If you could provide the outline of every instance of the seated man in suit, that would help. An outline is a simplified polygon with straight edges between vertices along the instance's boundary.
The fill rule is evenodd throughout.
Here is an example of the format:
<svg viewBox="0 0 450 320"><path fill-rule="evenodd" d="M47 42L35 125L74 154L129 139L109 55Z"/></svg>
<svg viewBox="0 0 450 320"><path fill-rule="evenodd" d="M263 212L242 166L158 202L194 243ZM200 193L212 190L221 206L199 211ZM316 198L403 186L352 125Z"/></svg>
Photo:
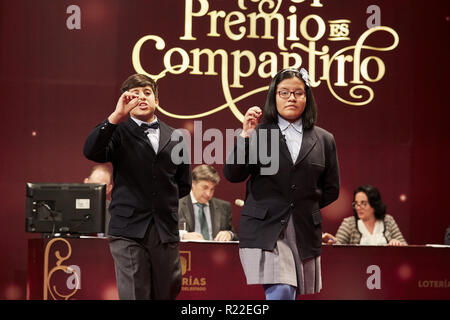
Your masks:
<svg viewBox="0 0 450 320"><path fill-rule="evenodd" d="M212 165L198 165L192 172L192 188L190 194L184 197L179 200L179 216L180 224L185 224L185 230L181 230L183 227L180 228L180 237L184 240L207 240L224 241L237 240L236 234L232 225L232 220L231 203L223 200L212 197L220 179L219 175Z"/></svg>
<svg viewBox="0 0 450 320"><path fill-rule="evenodd" d="M112 171L108 165L104 164L93 165L89 177L84 179L84 183L91 183L106 184L106 197L105 224L105 230L104 234L97 234L101 237L108 235L108 228L110 219L109 208L110 200L110 196L113 186L113 182Z"/></svg>

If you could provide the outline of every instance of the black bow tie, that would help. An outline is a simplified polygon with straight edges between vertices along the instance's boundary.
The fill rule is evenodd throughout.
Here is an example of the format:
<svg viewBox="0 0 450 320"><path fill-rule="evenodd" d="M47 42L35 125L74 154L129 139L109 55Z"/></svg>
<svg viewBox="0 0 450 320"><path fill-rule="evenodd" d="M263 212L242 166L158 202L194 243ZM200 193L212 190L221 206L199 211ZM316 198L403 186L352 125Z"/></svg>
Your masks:
<svg viewBox="0 0 450 320"><path fill-rule="evenodd" d="M145 131L149 129L158 129L160 125L159 122L154 122L150 124L146 123L143 123L139 126Z"/></svg>

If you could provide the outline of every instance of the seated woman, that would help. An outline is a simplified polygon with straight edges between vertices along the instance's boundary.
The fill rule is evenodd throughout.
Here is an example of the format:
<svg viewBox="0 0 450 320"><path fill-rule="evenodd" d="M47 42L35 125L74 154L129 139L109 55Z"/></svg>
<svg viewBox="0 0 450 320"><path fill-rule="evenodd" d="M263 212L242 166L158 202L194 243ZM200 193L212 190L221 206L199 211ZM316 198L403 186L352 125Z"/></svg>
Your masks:
<svg viewBox="0 0 450 320"><path fill-rule="evenodd" d="M325 243L349 244L372 245L390 245L395 246L408 245L394 219L391 215L386 214L386 206L382 201L379 191L374 186L368 185L362 185L355 189L354 194L354 200L352 204L354 216L344 218L337 232L335 237L327 233L323 233L322 241Z"/></svg>

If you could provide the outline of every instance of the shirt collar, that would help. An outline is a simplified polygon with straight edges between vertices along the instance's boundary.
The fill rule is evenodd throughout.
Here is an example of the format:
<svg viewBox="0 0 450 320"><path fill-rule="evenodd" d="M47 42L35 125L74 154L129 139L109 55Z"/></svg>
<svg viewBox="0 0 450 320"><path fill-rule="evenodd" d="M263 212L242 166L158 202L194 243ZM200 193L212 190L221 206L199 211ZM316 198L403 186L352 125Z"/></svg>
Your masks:
<svg viewBox="0 0 450 320"><path fill-rule="evenodd" d="M139 126L143 123L147 123L143 121L142 121L131 116L129 117ZM153 121L148 124L151 124L157 122L158 120L155 114L154 118L155 117Z"/></svg>
<svg viewBox="0 0 450 320"><path fill-rule="evenodd" d="M286 130L289 126L293 127L297 132L302 133L303 133L302 119L301 117L297 120L295 122L291 123L283 118L279 115L278 116L278 125L280 129L282 132Z"/></svg>

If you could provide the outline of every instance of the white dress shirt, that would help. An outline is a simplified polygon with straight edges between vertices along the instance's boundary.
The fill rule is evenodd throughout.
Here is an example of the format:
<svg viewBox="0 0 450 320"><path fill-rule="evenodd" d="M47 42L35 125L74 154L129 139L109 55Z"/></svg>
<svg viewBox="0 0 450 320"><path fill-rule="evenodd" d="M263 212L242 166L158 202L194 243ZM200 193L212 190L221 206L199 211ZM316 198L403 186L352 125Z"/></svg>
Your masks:
<svg viewBox="0 0 450 320"><path fill-rule="evenodd" d="M290 152L293 163L295 163L300 152L303 134L302 120L301 118L292 123L291 123L278 115L278 125L285 139L287 145Z"/></svg>
<svg viewBox="0 0 450 320"><path fill-rule="evenodd" d="M156 154L158 152L159 144L160 133L160 129L159 128L157 129L150 128L145 131ZM131 117L131 119L135 121L138 126L145 122L135 118ZM154 123L158 121L157 117L155 115L155 120L148 124L150 124Z"/></svg>
<svg viewBox="0 0 450 320"><path fill-rule="evenodd" d="M360 245L387 245L387 241L383 234L384 230L384 225L383 221L379 220L376 220L374 228L372 233L369 232L364 223L361 219L358 219L358 228L362 235L360 242Z"/></svg>

